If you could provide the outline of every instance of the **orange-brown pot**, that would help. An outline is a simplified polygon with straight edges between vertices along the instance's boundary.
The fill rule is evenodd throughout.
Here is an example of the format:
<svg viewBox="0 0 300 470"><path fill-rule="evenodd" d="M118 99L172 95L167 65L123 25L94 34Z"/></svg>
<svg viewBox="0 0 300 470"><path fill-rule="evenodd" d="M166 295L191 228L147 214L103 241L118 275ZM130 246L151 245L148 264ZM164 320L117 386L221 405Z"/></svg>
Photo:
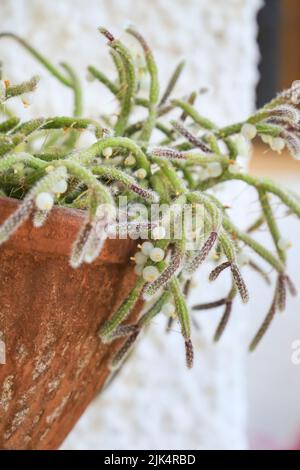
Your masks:
<svg viewBox="0 0 300 470"><path fill-rule="evenodd" d="M118 341L111 345L102 345L97 335L98 328L127 295L135 283L134 267L128 262L135 249L136 242L129 240L108 240L99 258L91 265L85 265L75 270L70 267L68 261L71 246L85 216L82 211L54 208L45 226L39 229L33 228L31 222L24 224L8 242L0 247L0 338L6 347L6 364L0 364L0 449L57 449L92 399L103 386L109 374L108 363L112 355L120 345ZM0 198L0 224L18 206L19 202L8 198ZM140 309L140 304L133 315Z"/></svg>

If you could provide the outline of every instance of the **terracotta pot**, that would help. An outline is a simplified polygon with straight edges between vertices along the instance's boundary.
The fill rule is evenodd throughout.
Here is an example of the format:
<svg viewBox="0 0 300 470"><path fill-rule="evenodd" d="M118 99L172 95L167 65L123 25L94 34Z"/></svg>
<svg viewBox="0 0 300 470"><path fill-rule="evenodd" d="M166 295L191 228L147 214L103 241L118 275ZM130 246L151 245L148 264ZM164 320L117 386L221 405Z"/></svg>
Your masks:
<svg viewBox="0 0 300 470"><path fill-rule="evenodd" d="M97 335L98 328L126 296L135 283L134 267L127 262L135 250L136 242L129 240L108 240L99 258L91 265L85 265L76 270L70 267L68 261L71 246L84 218L83 211L54 208L45 226L40 229L33 228L30 221L23 225L11 239L0 248L0 337L6 346L6 364L0 365L0 449L57 449L94 396L103 386L109 374L108 362L120 344L119 340L112 345L102 345ZM20 204L16 200L0 197L0 223ZM139 305L133 315L140 309Z"/></svg>

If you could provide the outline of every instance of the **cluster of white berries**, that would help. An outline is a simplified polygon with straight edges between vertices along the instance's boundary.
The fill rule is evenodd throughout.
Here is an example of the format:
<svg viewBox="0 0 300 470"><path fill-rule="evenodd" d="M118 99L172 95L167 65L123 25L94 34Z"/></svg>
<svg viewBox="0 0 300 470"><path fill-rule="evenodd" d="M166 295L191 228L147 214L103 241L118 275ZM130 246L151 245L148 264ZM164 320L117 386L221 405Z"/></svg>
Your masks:
<svg viewBox="0 0 300 470"><path fill-rule="evenodd" d="M261 136L262 141L270 146L271 149L279 153L284 149L285 145L285 140L280 137L273 137L269 135L266 134Z"/></svg>
<svg viewBox="0 0 300 470"><path fill-rule="evenodd" d="M141 245L141 249L134 256L134 260L136 264L135 269L135 273L142 276L146 282L153 282L159 277L160 273L157 267L150 265L145 267L145 265L149 259L155 263L159 262L163 260L165 256L164 250L158 247L154 247L153 243L146 241Z"/></svg>
<svg viewBox="0 0 300 470"><path fill-rule="evenodd" d="M265 134L266 135L261 135L261 139L262 139L264 143L268 144L271 148L273 150L279 153L284 149L285 145L285 140L280 137L273 137L269 135ZM255 138L257 134L257 130L255 126L254 125L249 123L244 123L241 129L241 136L248 140L251 140Z"/></svg>
<svg viewBox="0 0 300 470"><path fill-rule="evenodd" d="M51 188L51 192L45 191L40 192L36 197L35 199L35 203L38 210L45 211L50 211L52 208L54 204L54 196L62 194L66 192L68 185L66 179L61 179L59 180L54 182Z"/></svg>
<svg viewBox="0 0 300 470"><path fill-rule="evenodd" d="M155 247L150 241L145 241L141 246L139 251L134 255L134 260L136 264L135 269L136 274L141 275L146 282L153 282L159 277L160 273L156 266L152 265L144 266L150 258L151 262L157 263L163 260L165 256L165 251L159 247ZM166 302L163 306L161 312L163 313L168 317L176 318L176 312L175 305L171 302Z"/></svg>

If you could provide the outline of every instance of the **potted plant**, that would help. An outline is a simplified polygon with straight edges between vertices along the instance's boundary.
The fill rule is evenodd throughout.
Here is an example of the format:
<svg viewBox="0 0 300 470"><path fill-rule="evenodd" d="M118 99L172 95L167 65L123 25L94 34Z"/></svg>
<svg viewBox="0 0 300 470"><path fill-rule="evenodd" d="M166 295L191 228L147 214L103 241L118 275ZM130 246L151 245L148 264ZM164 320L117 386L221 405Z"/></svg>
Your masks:
<svg viewBox="0 0 300 470"><path fill-rule="evenodd" d="M1 33L0 37L15 39L57 78L74 92L74 116L45 117L22 122L6 106L8 99L20 96L26 106L28 93L33 92L38 82L37 76L16 85L3 78L1 82L1 111L8 115L0 124L0 241L1 245L0 328L6 347L6 364L0 365L0 448L54 449L58 447L93 397L122 362L141 333L155 316L162 312L167 314L169 323L179 321L184 344L187 366L193 367L193 351L189 313L186 302L193 274L213 252L216 265L210 275L210 281L214 281L226 270L231 279L231 289L222 299L194 306L194 311L224 306L224 313L214 338L219 340L229 320L235 298L239 295L244 303L248 301L248 291L241 272L241 256L245 244L278 274L270 310L250 345L251 351L256 347L277 311L285 308L287 289L293 295L297 292L286 272L286 244L280 234L272 207L272 197L277 198L293 215L300 216L299 197L269 180L256 178L246 173L240 164L240 157L248 151L249 141L257 136L279 153L286 145L295 159L300 157L299 118L300 83L296 82L243 122L221 128L200 114L194 105L197 93L178 99L171 98L184 64L177 65L164 93L160 94L156 63L148 45L140 33L130 27L126 31L137 40L144 55L144 67L149 77L149 89L146 97L140 93L137 66L130 50L106 29L99 29L108 42L118 77L113 82L101 71L92 66L88 67L89 75L104 84L121 104L118 116L101 116L98 121L82 116L81 87L75 72L68 64L56 67L22 39L12 33ZM262 212L246 232L237 227L214 192L214 188L237 179L255 188ZM265 223L273 240L275 251L259 243L251 234ZM81 146L79 138L82 131L92 133L94 141L90 146ZM135 121L135 107L145 108L145 118ZM256 261L248 264L265 278L265 272ZM40 136L48 137L41 145Z"/></svg>

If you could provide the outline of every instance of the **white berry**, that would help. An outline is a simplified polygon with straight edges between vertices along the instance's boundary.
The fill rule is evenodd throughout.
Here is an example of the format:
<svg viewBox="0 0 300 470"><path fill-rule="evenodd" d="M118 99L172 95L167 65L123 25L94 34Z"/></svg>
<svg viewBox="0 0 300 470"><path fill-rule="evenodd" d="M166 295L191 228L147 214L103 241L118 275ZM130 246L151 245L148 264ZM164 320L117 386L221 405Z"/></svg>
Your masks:
<svg viewBox="0 0 300 470"><path fill-rule="evenodd" d="M241 133L245 139L252 140L257 135L257 131L255 125L248 123L243 124L243 125L241 129Z"/></svg>
<svg viewBox="0 0 300 470"><path fill-rule="evenodd" d="M62 194L66 191L68 186L66 180L62 179L63 180L57 181L53 184L52 188L51 188L54 193L57 193Z"/></svg>
<svg viewBox="0 0 300 470"><path fill-rule="evenodd" d="M35 200L36 205L39 210L50 210L53 206L54 202L54 198L53 197L50 193L46 192L42 192L38 194Z"/></svg>
<svg viewBox="0 0 300 470"><path fill-rule="evenodd" d="M235 142L238 154L242 156L247 157L249 154L249 143L245 138L243 135L237 135L235 139Z"/></svg>
<svg viewBox="0 0 300 470"><path fill-rule="evenodd" d="M271 145L273 140L272 136L271 136L267 134L262 134L261 136L261 140L265 143L269 145Z"/></svg>
<svg viewBox="0 0 300 470"><path fill-rule="evenodd" d="M147 173L145 169L141 168L139 169L135 172L136 177L139 179L145 179L145 178L147 175Z"/></svg>
<svg viewBox="0 0 300 470"><path fill-rule="evenodd" d="M136 160L134 156L130 155L125 158L124 163L127 166L133 166L136 162Z"/></svg>
<svg viewBox="0 0 300 470"><path fill-rule="evenodd" d="M205 169L204 169L200 172L199 176L199 180L200 182L204 181L210 177L210 176L209 172Z"/></svg>
<svg viewBox="0 0 300 470"><path fill-rule="evenodd" d="M279 137L274 137L276 138L273 138L270 145L271 145L272 150L273 150L277 152L281 152L284 148L285 147L285 143L284 139L283 139Z"/></svg>
<svg viewBox="0 0 300 470"><path fill-rule="evenodd" d="M86 252L88 253L85 253L84 257L84 261L88 264L90 264L94 261L94 257L92 253Z"/></svg>
<svg viewBox="0 0 300 470"><path fill-rule="evenodd" d="M155 262L163 261L165 254L164 250L158 247L154 248L153 248L150 254L150 259Z"/></svg>
<svg viewBox="0 0 300 470"><path fill-rule="evenodd" d="M143 269L144 269L143 265L137 264L136 266L135 264L134 270L135 274L140 275L138 276L142 275Z"/></svg>
<svg viewBox="0 0 300 470"><path fill-rule="evenodd" d="M102 153L105 158L107 159L111 157L113 152L112 148L110 147L105 147L107 148L103 149Z"/></svg>
<svg viewBox="0 0 300 470"><path fill-rule="evenodd" d="M284 238L280 238L278 242L278 247L282 250L284 251L290 248L291 248L292 244L291 243L288 239Z"/></svg>
<svg viewBox="0 0 300 470"><path fill-rule="evenodd" d="M173 317L175 314L176 310L174 304L170 303L172 302L168 302L164 304L162 308L162 311L166 316L171 317L169 316Z"/></svg>
<svg viewBox="0 0 300 470"><path fill-rule="evenodd" d="M155 266L147 266L143 269L142 273L143 277L146 282L152 282L156 280L159 276L160 274L158 270Z"/></svg>
<svg viewBox="0 0 300 470"><path fill-rule="evenodd" d="M148 241L145 241L141 246L141 250L144 255L149 256L154 247L152 243Z"/></svg>
<svg viewBox="0 0 300 470"><path fill-rule="evenodd" d="M144 265L147 260L147 256L145 255L141 252L137 252L136 254L135 252L134 258L137 265Z"/></svg>
<svg viewBox="0 0 300 470"><path fill-rule="evenodd" d="M221 164L217 162L213 162L207 165L207 171L210 177L217 177L221 175L223 170Z"/></svg>

